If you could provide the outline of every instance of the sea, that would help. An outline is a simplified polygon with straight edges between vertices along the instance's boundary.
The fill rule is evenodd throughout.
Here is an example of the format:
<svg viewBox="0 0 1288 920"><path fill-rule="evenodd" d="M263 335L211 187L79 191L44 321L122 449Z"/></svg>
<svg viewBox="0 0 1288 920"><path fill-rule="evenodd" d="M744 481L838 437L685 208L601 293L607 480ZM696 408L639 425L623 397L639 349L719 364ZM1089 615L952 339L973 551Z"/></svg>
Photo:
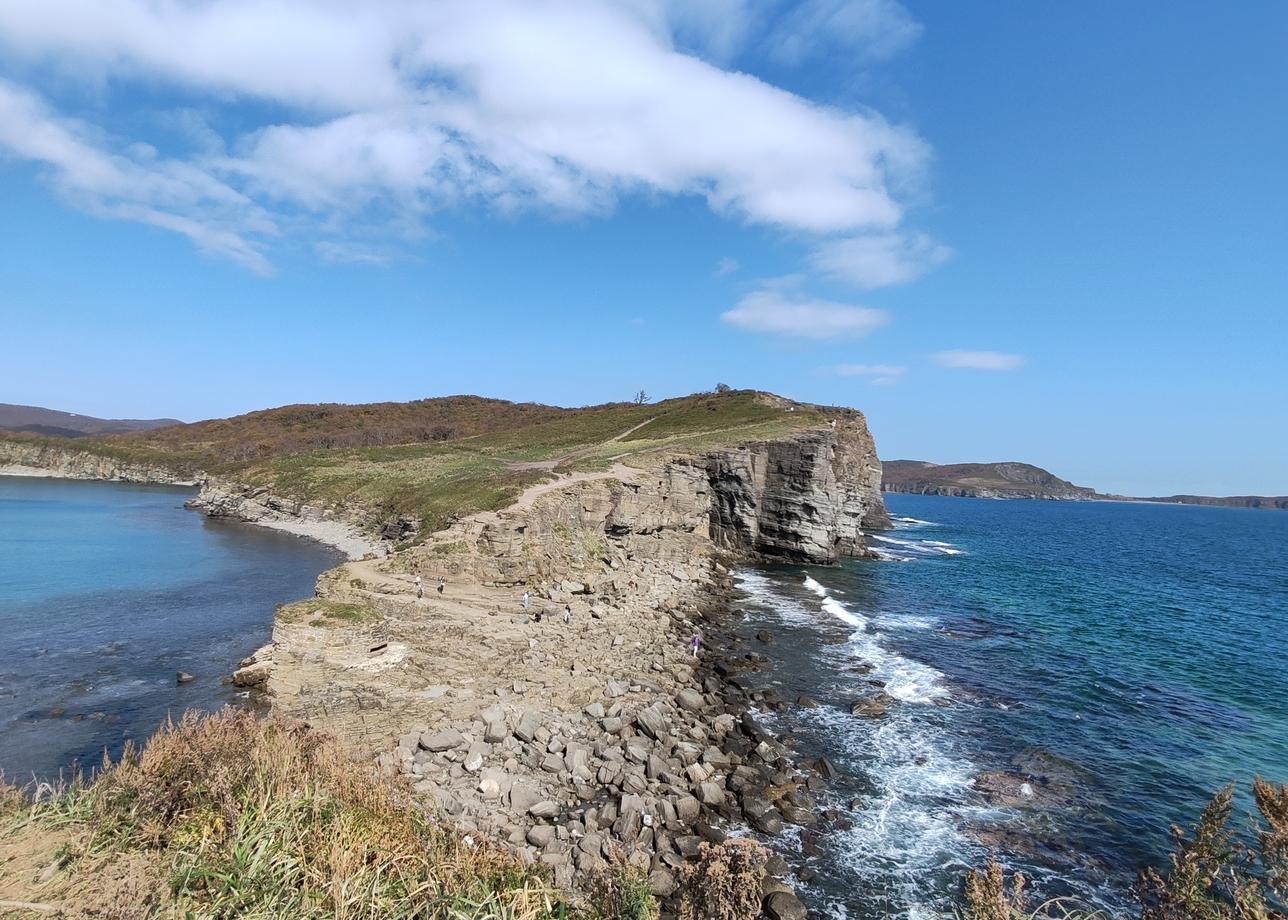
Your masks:
<svg viewBox="0 0 1288 920"><path fill-rule="evenodd" d="M1163 864L1170 847L1169 825L1191 826L1212 794L1230 782L1239 784L1237 827L1245 827L1253 776L1288 782L1288 513L1136 503L1004 501L893 494L886 497L895 527L871 540L880 557L829 567L782 566L744 570L735 652L766 656L773 667L742 678L772 703L761 716L807 760L826 757L841 774L821 797L833 820L782 835L775 843L807 880L801 893L821 917L861 918L951 916L965 872L994 856L1031 880L1031 905L1056 896L1116 912L1131 906L1134 877L1142 866ZM885 715L852 714L851 705L879 694Z"/></svg>
<svg viewBox="0 0 1288 920"><path fill-rule="evenodd" d="M182 507L196 490L172 487L0 476L0 774L13 783L53 782L102 763L103 756L118 757L127 741L145 741L161 724L190 710L214 711L245 696L224 681L242 658L269 640L275 605L312 595L317 575L342 561L339 553L321 544L289 534L238 522L211 519ZM189 683L176 683L179 670L196 677Z"/></svg>

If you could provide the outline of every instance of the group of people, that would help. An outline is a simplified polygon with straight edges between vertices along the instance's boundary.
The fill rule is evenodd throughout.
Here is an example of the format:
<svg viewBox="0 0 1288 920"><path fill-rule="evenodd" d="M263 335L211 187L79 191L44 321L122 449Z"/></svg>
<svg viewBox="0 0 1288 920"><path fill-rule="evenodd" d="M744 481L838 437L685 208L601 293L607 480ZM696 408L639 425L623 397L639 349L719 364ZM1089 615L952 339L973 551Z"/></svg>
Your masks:
<svg viewBox="0 0 1288 920"><path fill-rule="evenodd" d="M418 599L424 599L424 583L421 575L417 574L414 579L415 583L416 595ZM444 595L445 587L445 579L442 577L438 578L437 591L440 596Z"/></svg>
<svg viewBox="0 0 1288 920"><path fill-rule="evenodd" d="M562 618L565 625L570 625L572 620L572 609L570 604L565 604ZM523 610L527 612L530 608L531 600L530 592L524 591L521 602ZM542 622L543 618L543 611L539 608L533 615L534 622Z"/></svg>

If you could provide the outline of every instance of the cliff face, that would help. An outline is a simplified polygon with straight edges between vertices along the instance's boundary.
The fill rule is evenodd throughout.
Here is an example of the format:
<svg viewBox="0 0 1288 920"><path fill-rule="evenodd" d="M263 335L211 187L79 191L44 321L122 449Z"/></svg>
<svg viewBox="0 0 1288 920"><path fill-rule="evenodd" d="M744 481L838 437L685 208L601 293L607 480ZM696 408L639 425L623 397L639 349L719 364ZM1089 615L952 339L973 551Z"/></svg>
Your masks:
<svg viewBox="0 0 1288 920"><path fill-rule="evenodd" d="M711 455L707 463L711 492L711 537L719 546L753 555L807 562L833 562L842 557L863 555L865 547L863 529L880 529L889 525L880 490L881 470L870 434L861 419L846 421L835 430L805 433L794 438L748 446Z"/></svg>
<svg viewBox="0 0 1288 920"><path fill-rule="evenodd" d="M0 474L7 469L12 472L45 475L61 478L183 485L195 485L197 481L194 475L157 465L131 462L72 449L68 449L40 443L14 440L0 440Z"/></svg>

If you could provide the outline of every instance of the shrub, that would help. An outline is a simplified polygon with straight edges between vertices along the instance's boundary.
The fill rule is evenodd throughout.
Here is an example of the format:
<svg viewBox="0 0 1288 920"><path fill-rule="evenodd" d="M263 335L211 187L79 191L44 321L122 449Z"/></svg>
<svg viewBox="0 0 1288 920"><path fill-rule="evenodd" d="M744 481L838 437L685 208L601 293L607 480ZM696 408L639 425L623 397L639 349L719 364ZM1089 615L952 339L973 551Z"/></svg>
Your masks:
<svg viewBox="0 0 1288 920"><path fill-rule="evenodd" d="M679 914L680 920L754 920L760 913L767 852L751 840L732 839L718 845L702 844L698 861L682 868L681 894Z"/></svg>

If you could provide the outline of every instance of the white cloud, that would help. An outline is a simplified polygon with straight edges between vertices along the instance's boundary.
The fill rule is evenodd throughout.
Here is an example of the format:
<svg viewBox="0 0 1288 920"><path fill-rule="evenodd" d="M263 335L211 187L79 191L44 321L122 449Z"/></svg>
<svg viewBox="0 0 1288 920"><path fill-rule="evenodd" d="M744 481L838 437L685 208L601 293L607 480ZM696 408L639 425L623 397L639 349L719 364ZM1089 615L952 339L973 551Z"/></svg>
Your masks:
<svg viewBox="0 0 1288 920"><path fill-rule="evenodd" d="M902 380L907 371L907 367L885 364L862 364L844 363L821 369L825 373L842 377L870 377L873 384L883 386L892 385Z"/></svg>
<svg viewBox="0 0 1288 920"><path fill-rule="evenodd" d="M157 208L156 187L179 182L200 198L163 211L173 229L261 271L268 268L258 234L274 223L307 234L320 222L383 214L391 227L405 228L444 208L481 205L504 212L603 214L628 193L700 197L716 212L743 221L818 234L891 232L903 221L902 189L917 178L928 153L920 138L873 112L833 109L679 50L676 43L718 56L744 44L763 17L742 0L709 0L694 7L657 0L444 0L440 2L283 0L177 3L158 0L8 0L0 5L0 50L11 68L34 63L96 86L160 85L206 113L232 110L242 101L269 103L192 126L243 124L249 112L273 111L273 122L196 137L186 158L151 160L129 152L140 138L108 138L87 130L55 160L12 131L0 138L0 149L53 166L59 183L88 190L120 182L103 171L128 172L134 189L119 188L110 197L138 220ZM886 23L898 21L891 0L813 3L783 17L785 29L802 35L843 34L850 40L893 47ZM66 125L66 119L37 99L40 127Z"/></svg>
<svg viewBox="0 0 1288 920"><path fill-rule="evenodd" d="M821 272L865 289L901 284L913 280L949 258L951 250L922 233L884 233L863 235L832 240L818 246L810 256L811 264Z"/></svg>
<svg viewBox="0 0 1288 920"><path fill-rule="evenodd" d="M889 322L889 315L881 310L817 299L770 287L744 296L735 307L722 314L722 321L744 330L819 340L862 337Z"/></svg>
<svg viewBox="0 0 1288 920"><path fill-rule="evenodd" d="M934 354L933 360L944 367L966 369L998 371L1014 370L1022 366L1026 361L1021 355L1001 352L987 351L948 350Z"/></svg>
<svg viewBox="0 0 1288 920"><path fill-rule="evenodd" d="M738 271L740 266L738 261L731 257L723 257L717 262L713 272L713 276L718 278L727 276Z"/></svg>

